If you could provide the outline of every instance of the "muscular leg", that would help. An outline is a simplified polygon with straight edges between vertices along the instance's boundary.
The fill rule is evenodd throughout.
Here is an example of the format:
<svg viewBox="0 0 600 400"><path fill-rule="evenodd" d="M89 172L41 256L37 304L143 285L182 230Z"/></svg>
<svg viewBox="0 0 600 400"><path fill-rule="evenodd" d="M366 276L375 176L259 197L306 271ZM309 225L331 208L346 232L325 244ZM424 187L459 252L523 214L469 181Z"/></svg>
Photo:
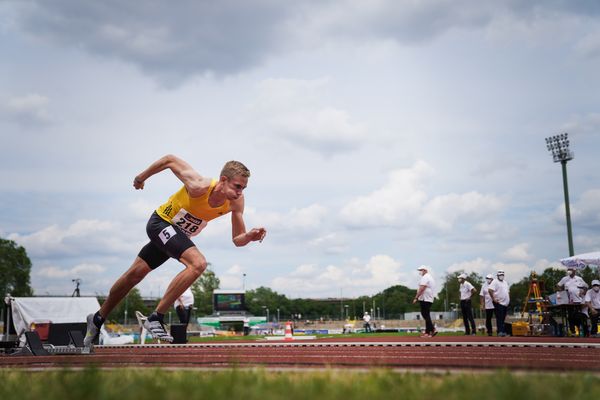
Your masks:
<svg viewBox="0 0 600 400"><path fill-rule="evenodd" d="M100 308L99 313L102 318L106 318L110 313L121 301L129 292L132 288L138 284L151 270L147 263L139 257L136 258L132 265L113 285L107 298Z"/></svg>
<svg viewBox="0 0 600 400"><path fill-rule="evenodd" d="M203 273L207 266L207 263L205 258L196 247L191 247L184 251L179 260L181 262L185 265L185 269L178 274L171 282L156 309L157 312L161 314L166 314L175 301L187 288L191 286L196 279Z"/></svg>

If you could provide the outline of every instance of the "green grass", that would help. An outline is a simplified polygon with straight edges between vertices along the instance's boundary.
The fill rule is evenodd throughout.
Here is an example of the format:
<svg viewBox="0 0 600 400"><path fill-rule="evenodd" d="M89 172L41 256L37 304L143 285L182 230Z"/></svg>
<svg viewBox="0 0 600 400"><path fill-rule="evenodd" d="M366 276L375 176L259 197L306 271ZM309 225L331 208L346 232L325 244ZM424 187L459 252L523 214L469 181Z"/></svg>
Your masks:
<svg viewBox="0 0 600 400"><path fill-rule="evenodd" d="M250 370L200 371L177 371L128 369L110 370L87 369L82 371L51 371L35 372L0 370L0 399L36 400L89 399L141 399L145 400L192 399L232 399L255 400L284 399L288 400L321 399L333 400L418 399L462 400L475 399L533 399L556 400L598 398L600 394L600 377L588 374L512 374L506 371L475 374L398 373L386 370L376 370L369 372L359 372L348 370L330 370L314 372Z"/></svg>

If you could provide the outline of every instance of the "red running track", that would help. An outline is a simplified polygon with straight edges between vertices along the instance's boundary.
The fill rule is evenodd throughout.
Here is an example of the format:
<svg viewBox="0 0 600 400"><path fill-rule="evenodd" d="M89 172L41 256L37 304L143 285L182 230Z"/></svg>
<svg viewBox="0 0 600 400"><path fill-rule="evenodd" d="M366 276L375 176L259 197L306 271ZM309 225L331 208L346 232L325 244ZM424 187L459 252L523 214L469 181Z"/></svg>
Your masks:
<svg viewBox="0 0 600 400"><path fill-rule="evenodd" d="M412 337L358 338L347 337L336 339L277 341L218 342L185 345L105 346L96 347L93 354L34 356L6 355L0 356L0 368L44 369L49 368L80 368L92 365L104 368L127 367L198 368L254 367L281 368L296 367L303 368L327 367L346 368L368 368L375 367L409 369L484 370L503 368L515 370L564 371L600 371L600 339L518 337L505 338L471 337L439 337L428 339Z"/></svg>

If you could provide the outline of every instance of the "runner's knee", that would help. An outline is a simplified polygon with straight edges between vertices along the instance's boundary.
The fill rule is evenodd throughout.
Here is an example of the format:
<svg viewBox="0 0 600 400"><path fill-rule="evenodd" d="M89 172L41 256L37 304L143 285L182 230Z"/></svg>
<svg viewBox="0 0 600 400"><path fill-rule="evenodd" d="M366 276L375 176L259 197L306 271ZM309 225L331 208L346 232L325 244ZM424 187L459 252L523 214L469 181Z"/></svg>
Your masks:
<svg viewBox="0 0 600 400"><path fill-rule="evenodd" d="M200 256L197 260L193 260L195 261L189 266L191 270L195 274L197 279L206 269L207 267L207 262L205 258Z"/></svg>
<svg viewBox="0 0 600 400"><path fill-rule="evenodd" d="M141 260L136 260L136 265L125 273L125 278L130 282L136 285L147 275L150 270L146 263Z"/></svg>

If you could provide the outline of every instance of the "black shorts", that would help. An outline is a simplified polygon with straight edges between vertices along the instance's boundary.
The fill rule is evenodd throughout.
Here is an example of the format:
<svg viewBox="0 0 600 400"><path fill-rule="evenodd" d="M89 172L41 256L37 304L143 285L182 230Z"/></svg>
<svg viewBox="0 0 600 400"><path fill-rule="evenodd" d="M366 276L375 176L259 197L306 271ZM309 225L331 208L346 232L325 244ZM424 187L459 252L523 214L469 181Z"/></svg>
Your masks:
<svg viewBox="0 0 600 400"><path fill-rule="evenodd" d="M183 252L189 248L195 246L191 240L179 227L164 220L154 211L147 224L146 229L150 242L143 247L138 255L142 259L148 264L151 269L157 268L170 258L179 260Z"/></svg>

